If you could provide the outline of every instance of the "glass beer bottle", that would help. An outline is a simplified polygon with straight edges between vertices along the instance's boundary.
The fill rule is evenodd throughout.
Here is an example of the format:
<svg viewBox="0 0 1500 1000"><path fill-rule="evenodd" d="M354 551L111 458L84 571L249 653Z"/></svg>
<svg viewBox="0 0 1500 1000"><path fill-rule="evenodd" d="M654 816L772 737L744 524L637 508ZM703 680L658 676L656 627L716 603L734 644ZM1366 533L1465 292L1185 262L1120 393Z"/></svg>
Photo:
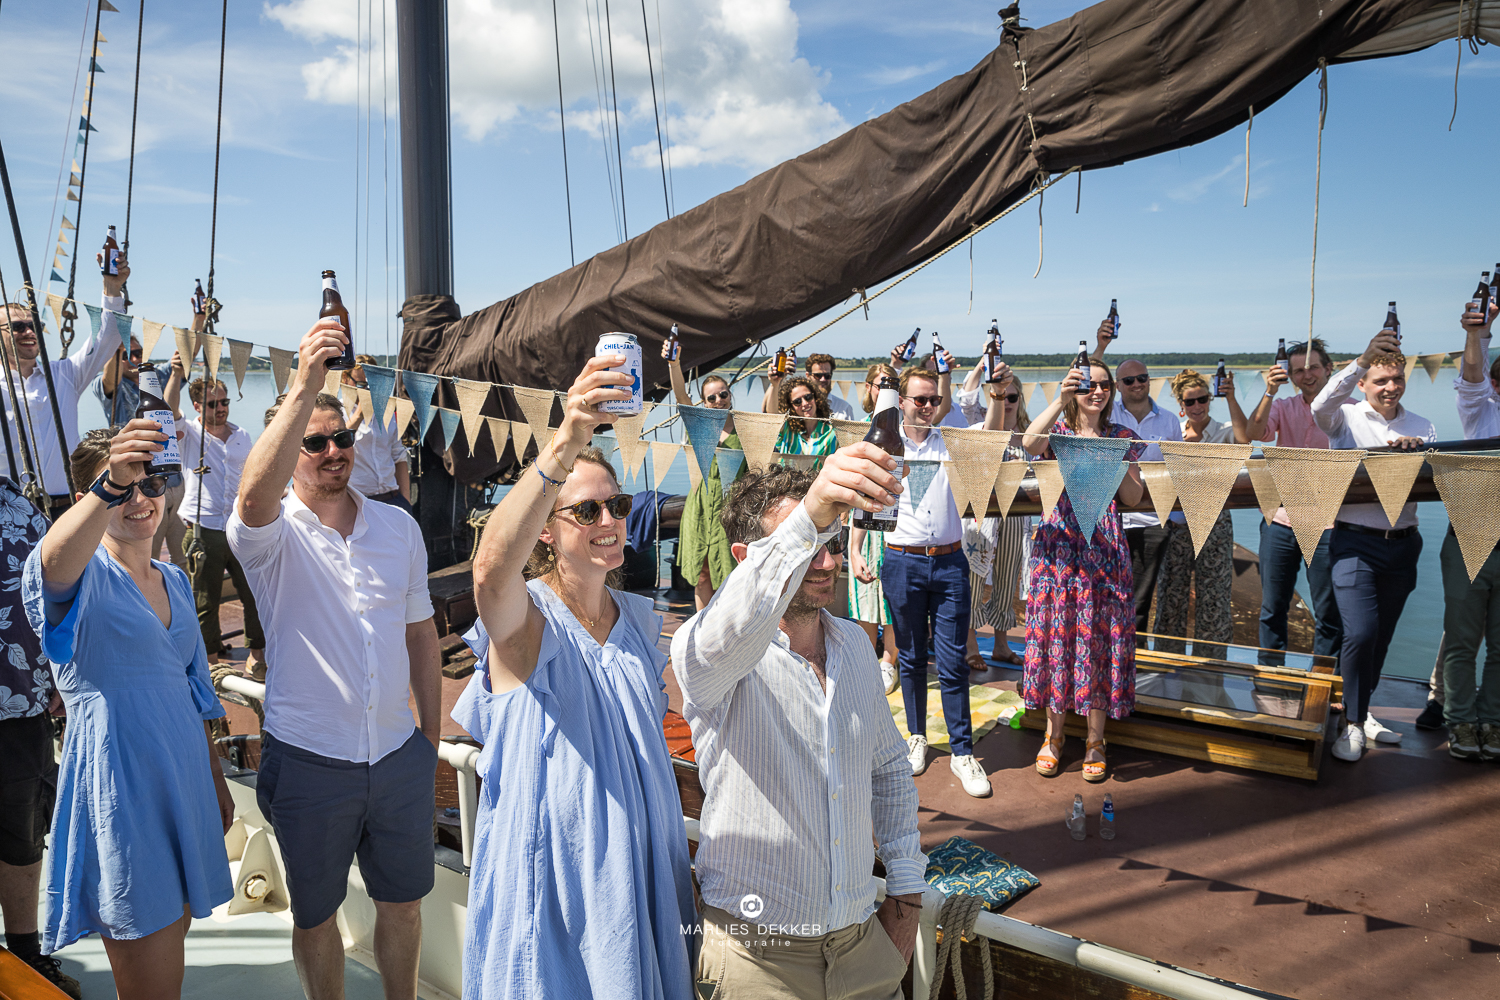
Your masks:
<svg viewBox="0 0 1500 1000"><path fill-rule="evenodd" d="M163 444L163 450L156 453L145 469L145 475L165 475L182 472L182 465L172 408L165 401L159 371L152 363L142 363L139 369L139 402L134 415L136 419L147 419L157 422L167 439Z"/></svg>
<svg viewBox="0 0 1500 1000"><path fill-rule="evenodd" d="M917 327L906 342L902 352L901 359L904 362L910 362L914 357L916 352L918 335L920 334L920 327Z"/></svg>
<svg viewBox="0 0 1500 1000"><path fill-rule="evenodd" d="M1118 309L1116 299L1112 299L1111 304L1107 318L1111 325L1111 331L1110 335L1111 339L1116 339L1120 336L1121 320Z"/></svg>
<svg viewBox="0 0 1500 1000"><path fill-rule="evenodd" d="M992 325L988 332L988 337L984 352L984 363L986 376L985 381L991 384L997 384L1001 379L996 375L1003 360L1003 343L998 327L997 320L992 320Z"/></svg>
<svg viewBox="0 0 1500 1000"><path fill-rule="evenodd" d="M1078 369L1081 373L1076 395L1082 395L1092 391L1092 363L1089 357L1086 341L1081 340L1079 352L1073 363L1072 367Z"/></svg>
<svg viewBox="0 0 1500 1000"><path fill-rule="evenodd" d="M904 444L901 432L902 413L899 400L899 384L889 375L884 375L879 382L877 399L869 430L863 439L898 459L893 474L899 481L903 471ZM878 511L855 510L851 518L851 527L871 531L887 532L896 530L899 500Z"/></svg>
<svg viewBox="0 0 1500 1000"><path fill-rule="evenodd" d="M319 319L332 317L338 320L348 338L342 354L329 360L325 367L334 370L349 370L355 367L353 330L348 311L342 302L336 282L335 271L325 269L322 273L322 305L319 315Z"/></svg>
<svg viewBox="0 0 1500 1000"><path fill-rule="evenodd" d="M1394 332L1398 345L1401 339L1400 330L1400 323L1397 315L1396 302L1391 300L1388 304L1388 312L1383 325L1382 330L1388 330Z"/></svg>
<svg viewBox="0 0 1500 1000"><path fill-rule="evenodd" d="M112 225L107 228L107 234L102 247L100 266L102 275L117 276L119 272L118 259L120 252L120 247L117 240L115 227Z"/></svg>
<svg viewBox="0 0 1500 1000"><path fill-rule="evenodd" d="M1288 375L1290 374L1289 358L1284 338L1278 339L1278 348L1275 357L1274 366L1279 368Z"/></svg>
<svg viewBox="0 0 1500 1000"><path fill-rule="evenodd" d="M1217 398L1224 398L1228 396L1227 388L1226 384L1227 378L1226 368L1224 359L1219 359L1217 369L1213 377L1213 396Z"/></svg>

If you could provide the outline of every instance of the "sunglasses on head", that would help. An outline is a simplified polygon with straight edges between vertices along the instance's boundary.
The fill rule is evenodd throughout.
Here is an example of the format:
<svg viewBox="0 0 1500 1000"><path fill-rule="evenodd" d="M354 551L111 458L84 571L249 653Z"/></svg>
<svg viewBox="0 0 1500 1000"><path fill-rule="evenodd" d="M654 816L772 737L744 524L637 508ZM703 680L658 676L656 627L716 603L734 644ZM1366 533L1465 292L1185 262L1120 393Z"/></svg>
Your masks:
<svg viewBox="0 0 1500 1000"><path fill-rule="evenodd" d="M726 401L732 399L732 392L727 388L717 393L707 394L703 396L704 403L713 403L722 400Z"/></svg>
<svg viewBox="0 0 1500 1000"><path fill-rule="evenodd" d="M590 499L554 509L553 515L569 511L580 526L592 526L599 518L601 510L607 510L616 522L625 519L632 509L633 496L626 494L616 494L602 501Z"/></svg>
<svg viewBox="0 0 1500 1000"><path fill-rule="evenodd" d="M1211 396L1206 395L1187 398L1183 398L1183 405L1186 407L1209 404L1211 400Z"/></svg>
<svg viewBox="0 0 1500 1000"><path fill-rule="evenodd" d="M1135 376L1126 376L1119 378L1120 385L1131 386L1138 383L1147 385L1150 381L1150 375L1137 375Z"/></svg>
<svg viewBox="0 0 1500 1000"><path fill-rule="evenodd" d="M332 434L317 434L306 436L302 439L301 445L302 449L310 454L319 454L325 451L328 442L332 441L336 448L349 449L354 445L355 432L347 429L343 429Z"/></svg>
<svg viewBox="0 0 1500 1000"><path fill-rule="evenodd" d="M147 476L129 485L120 503L128 501L137 488L143 496L154 499L163 496L169 488L174 488L182 484L183 479L181 473L151 475Z"/></svg>
<svg viewBox="0 0 1500 1000"><path fill-rule="evenodd" d="M920 395L910 395L903 397L913 402L915 406L922 407L930 405L935 406L939 405L942 401L943 396L937 395L926 396Z"/></svg>

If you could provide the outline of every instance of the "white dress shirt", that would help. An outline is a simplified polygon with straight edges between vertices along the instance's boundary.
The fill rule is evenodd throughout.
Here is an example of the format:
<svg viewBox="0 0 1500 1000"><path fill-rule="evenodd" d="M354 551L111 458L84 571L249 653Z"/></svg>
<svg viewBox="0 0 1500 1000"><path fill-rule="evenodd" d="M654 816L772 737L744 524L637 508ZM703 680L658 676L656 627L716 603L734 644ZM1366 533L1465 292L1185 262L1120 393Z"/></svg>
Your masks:
<svg viewBox="0 0 1500 1000"><path fill-rule="evenodd" d="M395 472L397 464L409 462L409 457L393 419L382 428L376 419L366 415L355 432L354 454L349 484L352 489L368 497L388 493L399 489Z"/></svg>
<svg viewBox="0 0 1500 1000"><path fill-rule="evenodd" d="M1117 395L1113 404L1110 417L1112 422L1129 428L1145 441L1183 441L1180 418L1151 400L1151 409L1144 419L1137 420ZM1161 523L1154 513L1125 512L1121 515L1123 528L1156 527ZM1138 457L1139 461L1164 461L1163 456L1157 443L1148 443ZM1180 511L1174 511L1170 516L1170 520L1179 523L1185 523L1185 515Z"/></svg>
<svg viewBox="0 0 1500 1000"><path fill-rule="evenodd" d="M874 856L877 850L887 870L887 891L895 895L922 891L926 866L917 825L918 797L902 738L894 723L870 642L856 623L821 612L826 652L826 692L807 661L792 651L779 623L819 546L838 533L837 522L820 534L801 503L771 535L755 542L707 607L678 628L672 642L672 665L681 687L705 794L696 867L704 902L740 916L744 897L753 893L764 901L764 912L752 918L788 936L814 937L866 920L875 909Z"/></svg>
<svg viewBox="0 0 1500 1000"><path fill-rule="evenodd" d="M428 590L426 553L418 525L404 510L374 502L351 490L358 511L354 529L347 540L308 509L293 489L283 500L280 515L268 525L250 528L235 511L228 521L228 542L249 580L268 639L267 658L275 667L268 673L264 728L281 741L329 757L372 764L400 747L416 727L409 705L410 663L406 645L406 626L434 616Z"/></svg>
<svg viewBox="0 0 1500 1000"><path fill-rule="evenodd" d="M1490 337L1484 337L1481 341L1482 352L1486 360L1481 381L1476 383L1466 382L1461 375L1453 382L1457 397L1456 402L1464 437L1468 440L1482 439L1500 436L1500 397L1495 394L1488 376Z"/></svg>
<svg viewBox="0 0 1500 1000"><path fill-rule="evenodd" d="M105 310L98 335L90 338L75 354L51 362L51 372L67 448L66 455L60 449L46 379L39 357L31 374L23 379L18 371L8 373L17 383L25 398L18 414L11 398L8 380L0 370L0 398L4 402L5 418L14 431L29 412L32 423L27 445L36 445L33 454L44 492L53 496L66 495L69 491L64 463L79 442L78 405L80 397L94 377L100 374L122 342L114 323L114 313L124 314L124 297L104 295L101 302ZM20 445L12 434L17 470L23 469ZM78 490L86 490L90 483L76 483Z"/></svg>
<svg viewBox="0 0 1500 1000"><path fill-rule="evenodd" d="M1356 403L1347 401L1366 371L1355 359L1330 380L1312 403L1312 412L1319 426L1328 436L1331 448L1340 450L1385 447L1399 437L1415 437L1431 443L1436 440L1436 430L1432 422L1398 405L1394 418L1387 421L1366 400ZM1415 526L1418 522L1415 503L1406 503L1394 526L1388 521L1382 505L1375 504L1346 504L1340 508L1336 520L1383 530Z"/></svg>
<svg viewBox="0 0 1500 1000"><path fill-rule="evenodd" d="M221 440L213 433L203 436L201 419L184 419L178 425L185 435L179 444L183 467L184 495L178 514L183 520L213 530L223 531L235 504L244 467L253 445L247 431L232 423L227 424L230 432L226 440ZM201 479L201 511L199 477L194 470L198 468L200 443L204 449L202 459L208 471Z"/></svg>
<svg viewBox="0 0 1500 1000"><path fill-rule="evenodd" d="M861 419L856 416L852 406L831 387L826 399L833 418L850 420Z"/></svg>
<svg viewBox="0 0 1500 1000"><path fill-rule="evenodd" d="M887 543L902 545L941 546L960 541L962 537L962 524L956 506L946 468L940 464L920 505L913 508L913 495L909 478L903 481L904 490L898 497L897 528L886 536ZM933 428L921 443L911 439L903 425L902 432L906 461L948 461L949 454L939 430Z"/></svg>

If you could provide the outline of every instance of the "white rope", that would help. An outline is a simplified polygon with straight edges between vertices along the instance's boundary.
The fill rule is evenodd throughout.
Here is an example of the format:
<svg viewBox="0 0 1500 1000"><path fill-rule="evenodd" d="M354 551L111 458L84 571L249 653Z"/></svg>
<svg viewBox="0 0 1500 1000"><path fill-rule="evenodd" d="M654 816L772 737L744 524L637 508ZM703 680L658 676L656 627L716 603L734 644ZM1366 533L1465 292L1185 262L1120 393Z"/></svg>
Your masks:
<svg viewBox="0 0 1500 1000"><path fill-rule="evenodd" d="M1040 196L1038 200L1038 234L1039 248L1038 263L1032 279L1038 277L1043 264L1044 256L1044 232L1043 219L1044 191L1048 185L1045 181L1045 172L1039 172L1038 176L1043 182L1037 191Z"/></svg>
<svg viewBox="0 0 1500 1000"><path fill-rule="evenodd" d="M1248 207L1248 197L1250 182L1250 134L1253 126L1254 108L1252 103L1249 107L1249 114L1245 136L1245 178L1243 207Z"/></svg>
<svg viewBox="0 0 1500 1000"><path fill-rule="evenodd" d="M1321 166L1321 145L1326 116L1328 92L1327 85L1328 78L1326 58L1320 57L1318 62L1320 74L1319 87L1319 104L1316 166L1315 171L1315 196L1312 252L1310 274L1310 295L1308 343L1312 342L1314 323L1316 262L1320 198Z"/></svg>

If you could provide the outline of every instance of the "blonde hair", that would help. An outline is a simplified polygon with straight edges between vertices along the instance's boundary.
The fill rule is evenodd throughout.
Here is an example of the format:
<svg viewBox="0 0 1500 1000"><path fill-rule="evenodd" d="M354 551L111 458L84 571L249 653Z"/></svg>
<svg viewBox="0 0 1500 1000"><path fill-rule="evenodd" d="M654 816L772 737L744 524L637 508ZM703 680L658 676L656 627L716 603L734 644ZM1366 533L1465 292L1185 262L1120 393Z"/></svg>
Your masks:
<svg viewBox="0 0 1500 1000"><path fill-rule="evenodd" d="M1210 388L1207 378L1195 370L1191 369L1185 369L1171 379L1171 389L1174 396L1181 405L1187 392L1193 388Z"/></svg>
<svg viewBox="0 0 1500 1000"><path fill-rule="evenodd" d="M523 570L523 577L527 580L543 578L556 571L556 552L554 547L538 538ZM619 489L619 475L600 449L589 446L581 449L576 455L574 469L580 463L592 464L601 467L608 473L616 488ZM606 579L606 586L618 589L623 577L622 568L617 568L610 572ZM552 519L553 515L549 515L548 520Z"/></svg>
<svg viewBox="0 0 1500 1000"><path fill-rule="evenodd" d="M877 378L887 376L899 381L900 373L889 364L878 363L869 366L865 378L859 390L861 404L863 409L867 414L872 413L877 400L871 389L871 385L878 385Z"/></svg>

